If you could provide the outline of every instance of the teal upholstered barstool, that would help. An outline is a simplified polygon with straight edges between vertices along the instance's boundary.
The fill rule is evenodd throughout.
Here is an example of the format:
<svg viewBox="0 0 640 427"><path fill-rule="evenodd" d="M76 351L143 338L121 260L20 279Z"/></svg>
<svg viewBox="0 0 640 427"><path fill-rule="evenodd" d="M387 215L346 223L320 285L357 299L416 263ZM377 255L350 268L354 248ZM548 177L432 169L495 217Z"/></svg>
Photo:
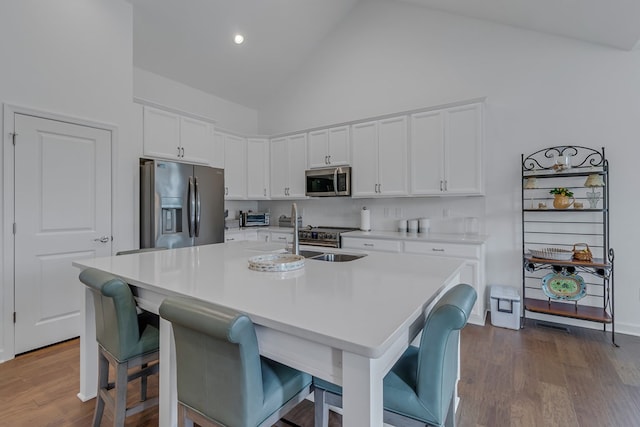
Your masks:
<svg viewBox="0 0 640 427"><path fill-rule="evenodd" d="M458 373L458 348L459 332L466 324L477 297L476 291L469 285L459 284L447 292L436 304L428 316L421 336L420 347L410 346L391 369L383 381L384 422L397 426L432 426L455 425L455 418L453 397ZM314 377L315 427L326 427L328 422L328 405L342 407L342 387Z"/></svg>
<svg viewBox="0 0 640 427"><path fill-rule="evenodd" d="M212 304L189 298L166 298L160 306L160 316L172 323L176 352L179 426L194 422L202 426L219 425L234 427L271 426L311 392L311 376L276 362L260 356L257 339L253 323L246 315Z"/></svg>
<svg viewBox="0 0 640 427"><path fill-rule="evenodd" d="M126 417L158 404L158 398L147 399L147 376L158 373L158 364L153 362L158 360L159 337L158 317L146 312L138 313L133 295L127 283L112 275L89 267L81 272L80 279L92 292L95 307L96 337L99 345L98 386L93 423L94 427L99 427L105 406L113 412L114 426L123 426ZM141 403L127 409L127 383L141 377ZM115 367L115 383L109 383L109 365ZM115 388L115 397L109 391ZM133 372L129 373L130 368Z"/></svg>

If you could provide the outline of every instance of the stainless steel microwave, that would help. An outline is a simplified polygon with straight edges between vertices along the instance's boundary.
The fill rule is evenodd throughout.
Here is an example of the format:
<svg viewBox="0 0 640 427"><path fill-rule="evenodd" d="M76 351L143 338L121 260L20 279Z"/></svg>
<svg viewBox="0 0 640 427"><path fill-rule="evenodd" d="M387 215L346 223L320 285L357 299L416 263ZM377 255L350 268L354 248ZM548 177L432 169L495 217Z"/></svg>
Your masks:
<svg viewBox="0 0 640 427"><path fill-rule="evenodd" d="M351 166L338 167L307 170L305 175L306 195L314 197L343 196L351 196Z"/></svg>

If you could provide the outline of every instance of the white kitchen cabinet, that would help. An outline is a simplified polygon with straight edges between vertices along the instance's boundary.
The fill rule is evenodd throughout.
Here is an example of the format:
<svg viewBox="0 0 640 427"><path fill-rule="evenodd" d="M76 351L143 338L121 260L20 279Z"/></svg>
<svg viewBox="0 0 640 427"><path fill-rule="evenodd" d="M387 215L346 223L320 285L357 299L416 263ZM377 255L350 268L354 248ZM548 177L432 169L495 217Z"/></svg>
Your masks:
<svg viewBox="0 0 640 427"><path fill-rule="evenodd" d="M240 241L258 241L258 230L252 229L234 229L232 230L225 230L225 242Z"/></svg>
<svg viewBox="0 0 640 427"><path fill-rule="evenodd" d="M246 163L247 153L247 139L233 135L216 132L218 138L224 138L225 156L224 172L225 184L225 200L243 200L247 198L247 186L246 182L247 174Z"/></svg>
<svg viewBox="0 0 640 427"><path fill-rule="evenodd" d="M307 148L306 134L297 134L297 135L275 138L270 141L270 181L271 199L305 198L305 175L307 156L306 157Z"/></svg>
<svg viewBox="0 0 640 427"><path fill-rule="evenodd" d="M144 106L143 119L143 151L145 156L164 158L192 163L214 164L213 125L207 122L156 108Z"/></svg>
<svg viewBox="0 0 640 427"><path fill-rule="evenodd" d="M268 199L270 195L269 184L270 179L269 172L269 163L270 159L269 148L269 141L265 138L247 138L247 165L246 169L247 173L247 198L251 200L262 199Z"/></svg>
<svg viewBox="0 0 640 427"><path fill-rule="evenodd" d="M404 252L436 256L452 257L464 259L465 264L461 272L461 282L468 284L474 287L477 293L477 300L471 313L470 322L477 324L484 325L487 305L486 305L484 268L485 262L485 244L479 244L437 243L432 242L412 241L404 241Z"/></svg>
<svg viewBox="0 0 640 427"><path fill-rule="evenodd" d="M328 129L323 129L309 132L308 139L308 160L309 168L319 168L333 166L346 165L350 164L350 135L348 126L341 126Z"/></svg>
<svg viewBox="0 0 640 427"><path fill-rule="evenodd" d="M403 251L403 242L398 240L388 240L368 238L347 237L343 235L341 248L347 248L364 250L368 250L399 253Z"/></svg>
<svg viewBox="0 0 640 427"><path fill-rule="evenodd" d="M352 159L353 170L352 175L352 196L359 197L403 196L408 195L407 160L407 116L399 116L376 121L354 124L351 129Z"/></svg>
<svg viewBox="0 0 640 427"><path fill-rule="evenodd" d="M482 124L483 108L481 102L448 108L412 114L410 122L411 131L410 154L410 187L412 195L469 195L484 194L483 176L483 128Z"/></svg>
<svg viewBox="0 0 640 427"><path fill-rule="evenodd" d="M271 238L270 233L268 230L257 230L257 240L263 242L270 242Z"/></svg>
<svg viewBox="0 0 640 427"><path fill-rule="evenodd" d="M292 243L293 239L293 230L290 232L270 232L270 241L274 243L281 243L286 244L288 245Z"/></svg>

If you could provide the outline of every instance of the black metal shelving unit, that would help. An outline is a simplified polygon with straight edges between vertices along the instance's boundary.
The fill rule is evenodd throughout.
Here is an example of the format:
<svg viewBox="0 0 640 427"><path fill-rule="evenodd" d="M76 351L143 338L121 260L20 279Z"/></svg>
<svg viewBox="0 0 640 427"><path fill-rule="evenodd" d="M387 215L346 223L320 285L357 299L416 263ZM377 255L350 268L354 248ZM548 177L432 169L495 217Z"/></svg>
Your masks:
<svg viewBox="0 0 640 427"><path fill-rule="evenodd" d="M609 166L604 147L600 150L579 146L553 146L522 156L522 242L523 268L522 285L523 299L522 326L528 312L532 312L601 323L605 332L610 324L612 342L615 346L614 287L614 250L610 247L609 234ZM542 279L550 273L576 275L586 284L586 294L577 301L551 298L542 291ZM551 248L572 251L575 244L586 244L593 255L590 261L569 260L561 261L534 257L529 251ZM553 196L549 191L560 186L574 192L574 203L569 208L559 209L553 207ZM594 182L599 187L584 187ZM595 195L599 196L594 204Z"/></svg>

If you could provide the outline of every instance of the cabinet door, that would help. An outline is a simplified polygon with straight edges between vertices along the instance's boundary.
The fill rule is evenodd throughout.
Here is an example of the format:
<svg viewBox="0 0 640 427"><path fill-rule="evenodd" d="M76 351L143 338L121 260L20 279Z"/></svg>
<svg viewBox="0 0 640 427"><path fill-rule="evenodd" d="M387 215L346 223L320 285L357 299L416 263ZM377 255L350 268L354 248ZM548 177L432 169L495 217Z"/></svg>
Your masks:
<svg viewBox="0 0 640 427"><path fill-rule="evenodd" d="M305 198L305 172L307 168L307 153L306 149L307 145L306 134L301 134L288 137L288 157L289 161L288 168L288 190L287 195L290 197L301 198Z"/></svg>
<svg viewBox="0 0 640 427"><path fill-rule="evenodd" d="M482 104L472 104L454 108L448 110L445 132L446 189L447 193L468 194L482 194L483 188L482 159L483 155L482 140Z"/></svg>
<svg viewBox="0 0 640 427"><path fill-rule="evenodd" d="M238 241L242 241L246 240L244 230L225 230L225 242Z"/></svg>
<svg viewBox="0 0 640 427"><path fill-rule="evenodd" d="M145 106L143 116L143 151L146 156L165 158L173 160L179 160L181 155L180 144L180 116L173 113Z"/></svg>
<svg viewBox="0 0 640 427"><path fill-rule="evenodd" d="M410 189L412 195L440 195L444 189L444 115L441 110L412 114L410 124L411 130L410 153Z"/></svg>
<svg viewBox="0 0 640 427"><path fill-rule="evenodd" d="M212 125L203 121L187 117L180 117L180 142L182 149L182 160L192 163L210 164L213 150L213 138Z"/></svg>
<svg viewBox="0 0 640 427"><path fill-rule="evenodd" d="M407 120L406 116L402 116L379 121L378 129L378 194L386 196L408 195L407 174Z"/></svg>
<svg viewBox="0 0 640 427"><path fill-rule="evenodd" d="M348 126L337 127L329 129L328 134L328 164L337 166L350 164L350 135Z"/></svg>
<svg viewBox="0 0 640 427"><path fill-rule="evenodd" d="M269 144L267 139L257 138L249 138L247 141L247 198L252 199L267 199L269 195Z"/></svg>
<svg viewBox="0 0 640 427"><path fill-rule="evenodd" d="M269 231L263 230L258 230L257 233L257 237L258 241L265 242L270 242L271 236L270 237L271 233Z"/></svg>
<svg viewBox="0 0 640 427"><path fill-rule="evenodd" d="M369 122L365 123L355 124L351 127L352 136L352 158L353 162L352 169L352 196L359 197L371 197L377 195L378 181L378 157L377 122Z"/></svg>
<svg viewBox="0 0 640 427"><path fill-rule="evenodd" d="M211 164L214 167L221 168L225 168L225 135L219 132L213 131L213 156Z"/></svg>
<svg viewBox="0 0 640 427"><path fill-rule="evenodd" d="M225 195L225 199L230 200L246 199L246 139L231 135L225 135Z"/></svg>
<svg viewBox="0 0 640 427"><path fill-rule="evenodd" d="M460 273L460 279L461 283L465 283L473 286L477 293L477 299L472 310L470 318L470 322L477 324L484 325L485 321L485 315L486 309L485 304L484 285L481 285L482 283L480 262L473 260L466 260L464 265Z"/></svg>
<svg viewBox="0 0 640 427"><path fill-rule="evenodd" d="M271 232L270 235L271 233L270 241L274 243L276 243L291 244L291 243L293 239L293 233L279 232Z"/></svg>
<svg viewBox="0 0 640 427"><path fill-rule="evenodd" d="M328 130L324 129L325 130L320 130L309 132L308 139L308 163L310 168L316 168L327 167L329 160L328 156L329 134Z"/></svg>
<svg viewBox="0 0 640 427"><path fill-rule="evenodd" d="M283 137L270 140L270 186L271 198L276 199L281 199L286 198L286 194L288 177L288 159L287 138Z"/></svg>

